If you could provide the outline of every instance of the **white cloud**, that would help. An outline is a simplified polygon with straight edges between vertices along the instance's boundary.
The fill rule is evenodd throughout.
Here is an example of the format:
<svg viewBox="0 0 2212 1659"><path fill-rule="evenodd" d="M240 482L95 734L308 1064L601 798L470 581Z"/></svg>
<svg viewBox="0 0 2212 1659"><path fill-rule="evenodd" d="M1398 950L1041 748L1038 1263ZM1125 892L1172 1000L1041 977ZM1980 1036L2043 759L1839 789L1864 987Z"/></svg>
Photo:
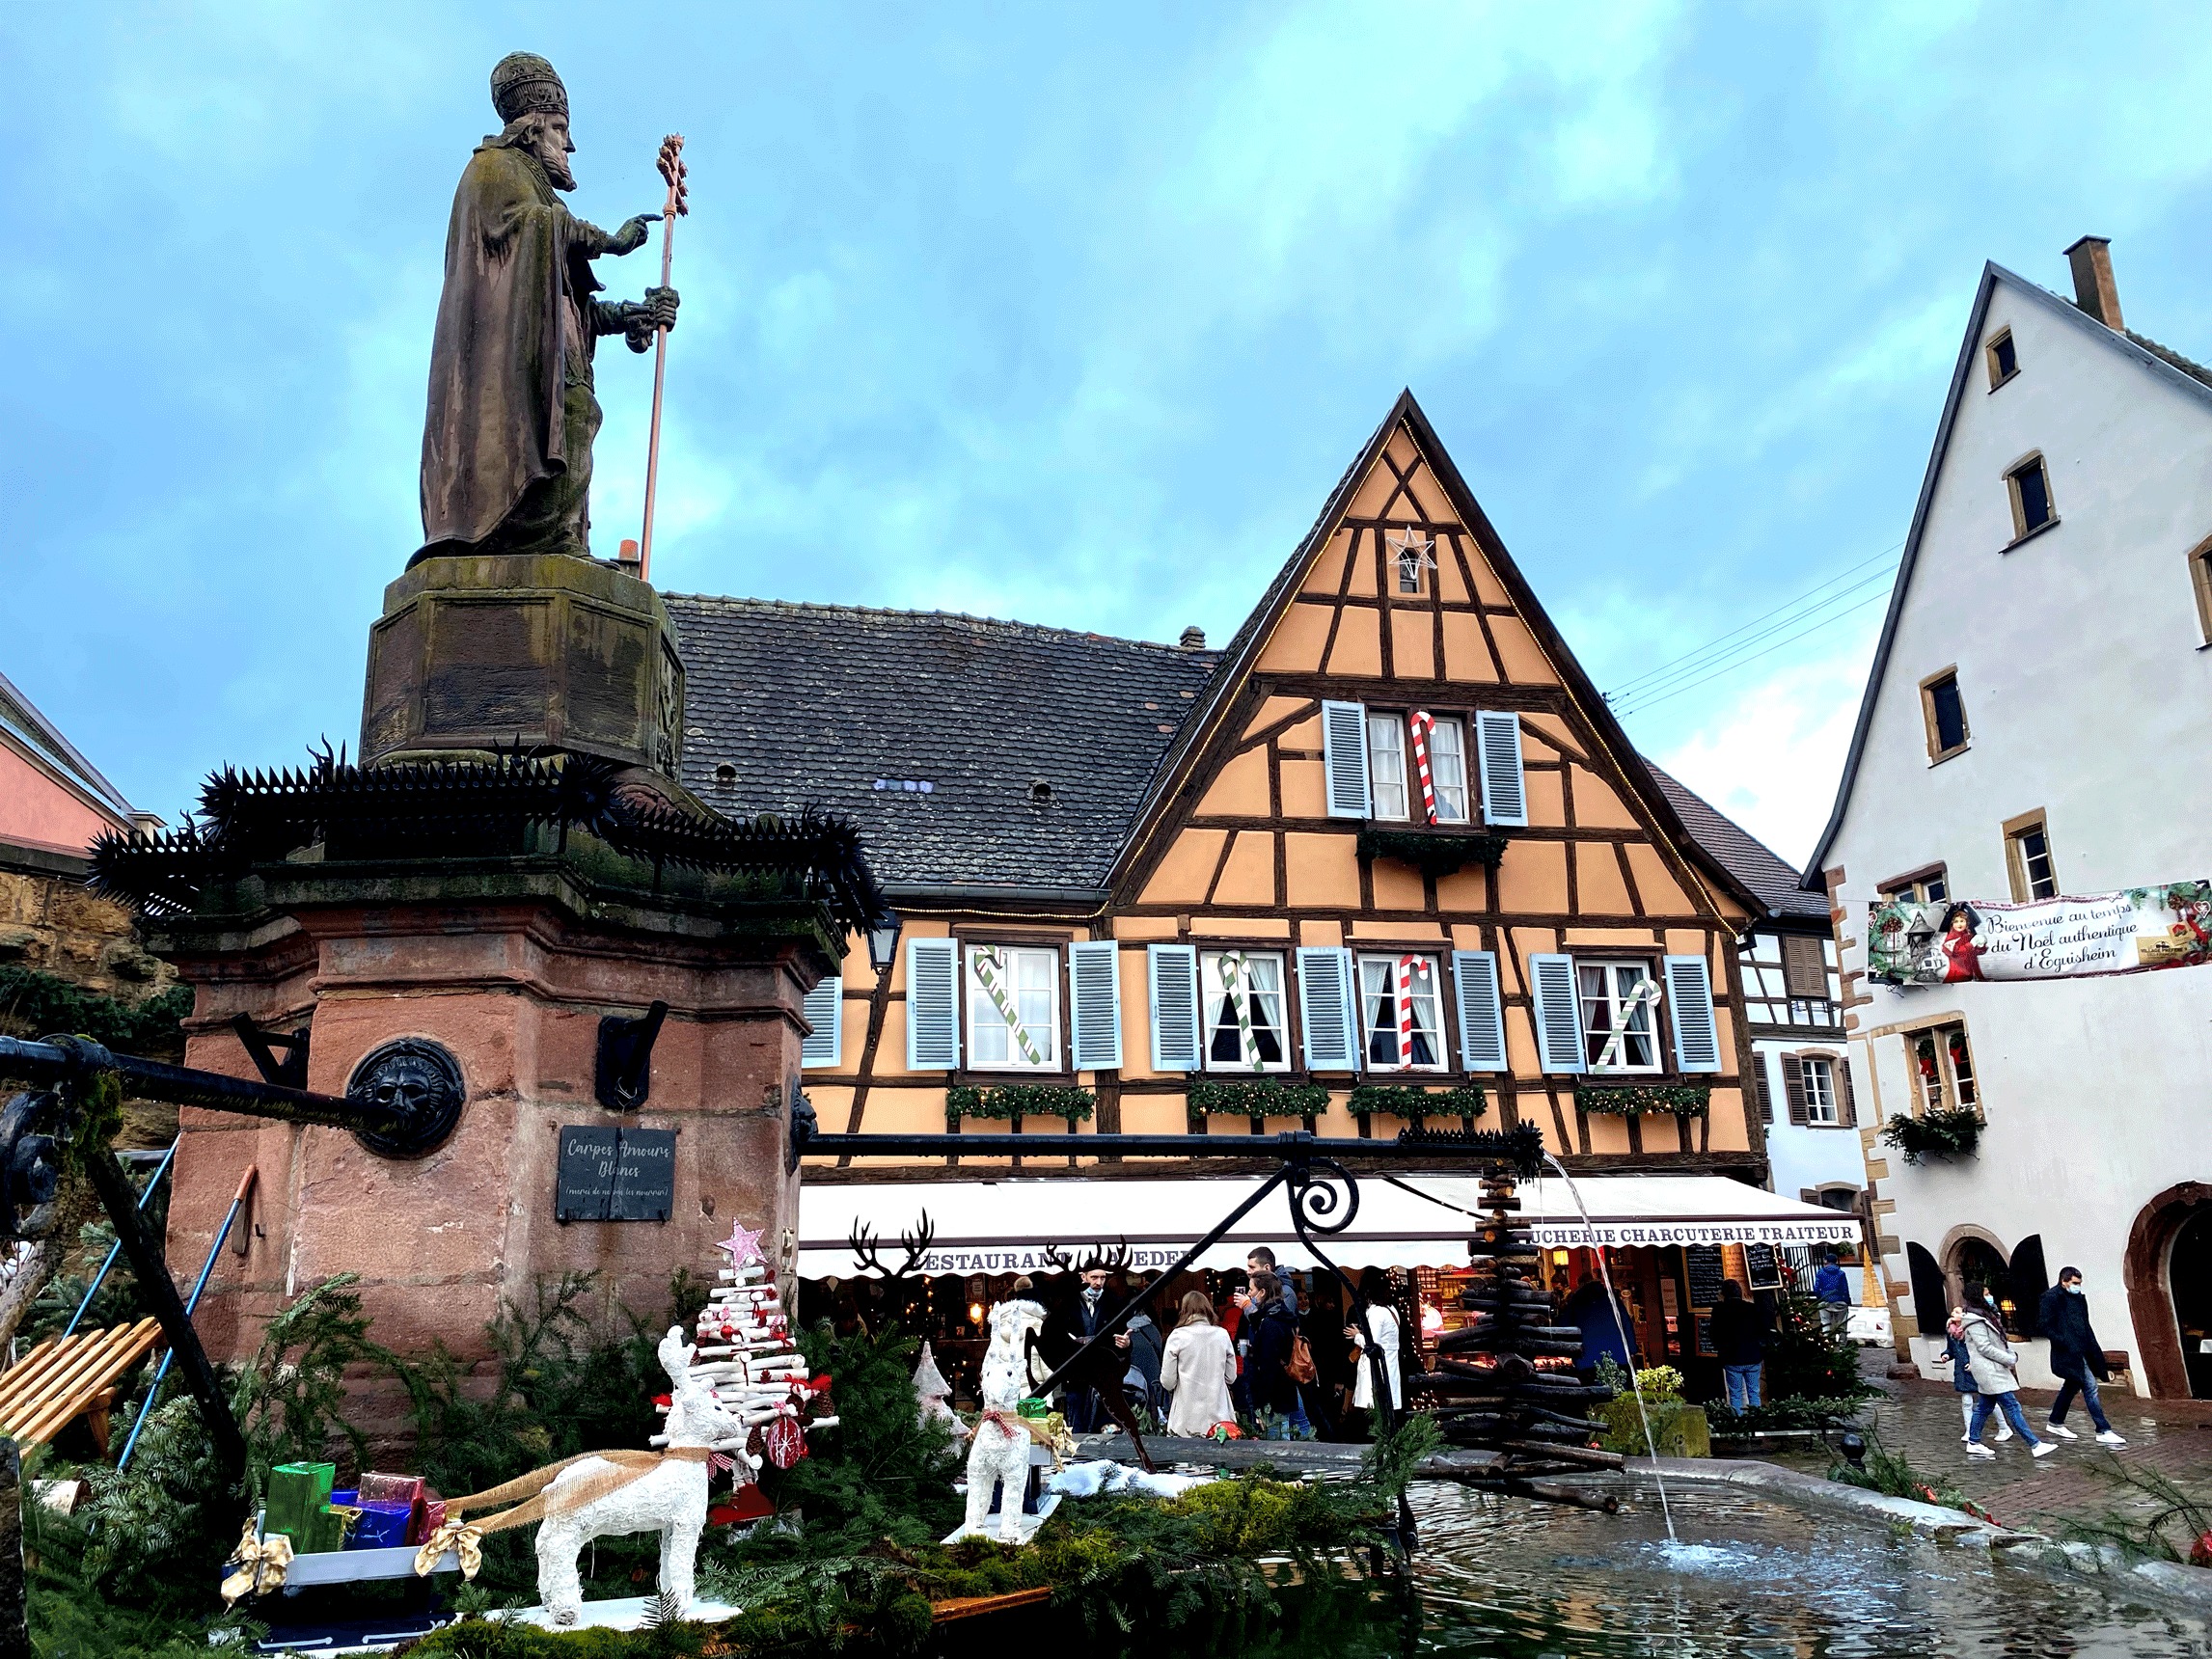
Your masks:
<svg viewBox="0 0 2212 1659"><path fill-rule="evenodd" d="M1788 861L1801 866L1811 854L1830 812L1865 683L1880 611L1820 657L1791 664L1757 680L1717 682L1686 729L1652 752L1660 766L1749 830Z"/></svg>

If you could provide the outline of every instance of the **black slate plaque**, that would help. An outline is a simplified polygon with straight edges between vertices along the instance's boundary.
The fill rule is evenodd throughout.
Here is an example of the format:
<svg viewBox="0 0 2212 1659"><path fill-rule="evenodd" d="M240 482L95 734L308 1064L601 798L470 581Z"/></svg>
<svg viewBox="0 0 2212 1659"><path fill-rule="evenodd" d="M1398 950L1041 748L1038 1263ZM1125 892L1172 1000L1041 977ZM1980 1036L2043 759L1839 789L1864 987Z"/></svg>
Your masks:
<svg viewBox="0 0 2212 1659"><path fill-rule="evenodd" d="M1689 1300L1692 1308L1713 1308L1721 1299L1721 1287L1725 1279L1723 1251L1720 1245L1693 1245L1685 1246L1684 1254L1689 1289Z"/></svg>
<svg viewBox="0 0 2212 1659"><path fill-rule="evenodd" d="M1754 1242L1745 1246L1746 1262L1751 1290L1779 1290L1782 1284L1780 1259L1776 1248L1770 1244Z"/></svg>
<svg viewBox="0 0 2212 1659"><path fill-rule="evenodd" d="M667 1221L672 1211L676 1131L592 1126L563 1126L560 1131L556 1206L558 1221Z"/></svg>

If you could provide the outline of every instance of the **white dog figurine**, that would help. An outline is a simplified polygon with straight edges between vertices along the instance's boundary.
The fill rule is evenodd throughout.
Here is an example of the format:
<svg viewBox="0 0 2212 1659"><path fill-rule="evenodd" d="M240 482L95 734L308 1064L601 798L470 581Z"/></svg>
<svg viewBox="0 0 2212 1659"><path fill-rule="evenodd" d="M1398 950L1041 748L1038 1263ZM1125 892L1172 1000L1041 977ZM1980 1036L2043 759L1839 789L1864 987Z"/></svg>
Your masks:
<svg viewBox="0 0 2212 1659"><path fill-rule="evenodd" d="M1016 1416L1019 1404L1040 1378L1032 1374L1027 1337L1044 1325L1045 1310L1035 1301L1018 1300L995 1305L989 1313L991 1339L981 1364L980 1394L985 1408L974 1431L968 1461L967 1513L963 1536L983 1536L995 1486L1001 1490L998 1537L1005 1542L1020 1542L1023 1503L1034 1440Z"/></svg>

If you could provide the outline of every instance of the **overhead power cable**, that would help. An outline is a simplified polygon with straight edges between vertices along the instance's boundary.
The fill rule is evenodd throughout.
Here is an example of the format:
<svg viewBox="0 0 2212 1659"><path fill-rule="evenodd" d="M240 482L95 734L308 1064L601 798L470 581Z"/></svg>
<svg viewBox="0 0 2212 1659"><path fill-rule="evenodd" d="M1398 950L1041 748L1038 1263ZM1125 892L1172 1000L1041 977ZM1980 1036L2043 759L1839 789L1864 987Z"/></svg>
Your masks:
<svg viewBox="0 0 2212 1659"><path fill-rule="evenodd" d="M1648 710L1759 659L1861 611L1887 600L1887 593L1877 593L1830 615L1750 655L1736 659L1702 677L1665 691L1625 710L1615 711L1623 718Z"/></svg>
<svg viewBox="0 0 2212 1659"><path fill-rule="evenodd" d="M1633 713L1769 654L1773 649L1853 613L1884 596L1866 590L1892 583L1896 566L1886 562L1902 547L1900 543L1847 567L1781 605L1604 694L1617 715ZM1878 563L1886 567L1863 574Z"/></svg>

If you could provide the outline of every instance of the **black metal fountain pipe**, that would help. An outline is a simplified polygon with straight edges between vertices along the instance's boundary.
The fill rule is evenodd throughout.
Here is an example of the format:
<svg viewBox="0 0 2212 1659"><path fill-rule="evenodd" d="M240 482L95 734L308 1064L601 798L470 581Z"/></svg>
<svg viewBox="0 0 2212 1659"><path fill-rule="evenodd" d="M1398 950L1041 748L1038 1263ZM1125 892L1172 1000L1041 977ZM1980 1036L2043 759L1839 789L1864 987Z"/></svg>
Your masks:
<svg viewBox="0 0 2212 1659"><path fill-rule="evenodd" d="M124 1054L104 1053L92 1060L96 1068L114 1074L129 1097L234 1111L283 1122L375 1131L404 1129L407 1120L403 1111L369 1101L321 1095L251 1079L178 1066ZM86 1059L60 1045L0 1037L0 1076L44 1086L66 1082L85 1070Z"/></svg>

